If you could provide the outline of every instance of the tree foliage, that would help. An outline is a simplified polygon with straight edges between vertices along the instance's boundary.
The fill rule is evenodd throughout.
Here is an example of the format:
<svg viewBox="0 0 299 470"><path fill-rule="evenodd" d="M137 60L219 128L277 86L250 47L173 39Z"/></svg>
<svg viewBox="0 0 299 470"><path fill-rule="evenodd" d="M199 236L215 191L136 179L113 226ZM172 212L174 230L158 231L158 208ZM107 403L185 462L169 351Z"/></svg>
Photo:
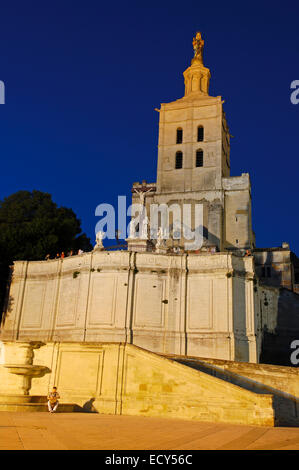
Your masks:
<svg viewBox="0 0 299 470"><path fill-rule="evenodd" d="M92 247L89 239L82 231L81 226L81 222L76 216L72 209L57 206L57 204L53 202L50 194L35 190L31 192L27 191L19 191L0 201L0 281L2 293L2 302L3 300L3 291L6 282L8 271L8 266L15 260L44 260L46 255L49 254L53 257L58 253L81 249L88 252Z"/></svg>

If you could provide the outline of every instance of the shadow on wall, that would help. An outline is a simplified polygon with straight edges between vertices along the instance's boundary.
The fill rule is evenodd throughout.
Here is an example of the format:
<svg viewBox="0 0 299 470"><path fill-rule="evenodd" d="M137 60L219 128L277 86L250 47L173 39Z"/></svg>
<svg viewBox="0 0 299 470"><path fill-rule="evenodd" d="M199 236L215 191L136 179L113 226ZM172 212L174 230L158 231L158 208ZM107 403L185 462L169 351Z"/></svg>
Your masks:
<svg viewBox="0 0 299 470"><path fill-rule="evenodd" d="M274 261L272 252L268 252L266 257L265 264L265 269L269 268L271 276L264 278L263 281L264 282L269 285L274 285L278 287L282 286L282 273L281 271L277 271L273 269L272 268L273 261ZM265 272L266 276L270 273Z"/></svg>
<svg viewBox="0 0 299 470"><path fill-rule="evenodd" d="M13 311L14 303L14 297L11 295L9 295L9 287L7 287L7 290L6 299L5 299L3 311L0 312L0 326L3 325L4 325L7 315Z"/></svg>
<svg viewBox="0 0 299 470"><path fill-rule="evenodd" d="M218 251L220 251L220 241L219 237L215 235L210 231L208 229L206 226L199 225L193 230L192 228L192 236L189 240L184 238L183 233L185 232L177 232L175 231L175 227L173 223L172 222L169 226L169 233L172 239L172 241L176 240L178 243L180 240L184 240L184 243L192 244L194 241L194 233L195 231L200 234L202 234L203 240L203 246L216 246ZM183 227L186 229L186 233L190 233L187 225ZM181 238L175 238L173 237L178 236L179 233L183 237Z"/></svg>
<svg viewBox="0 0 299 470"><path fill-rule="evenodd" d="M84 404L81 411L84 412L91 413L89 412L97 413L97 411L94 406L93 404L95 400L95 398L93 397L85 403Z"/></svg>
<svg viewBox="0 0 299 470"><path fill-rule="evenodd" d="M203 233L204 242L207 242L211 244L217 246L218 250L220 250L220 241L219 237L215 235L210 231L208 229L205 225L202 229Z"/></svg>
<svg viewBox="0 0 299 470"><path fill-rule="evenodd" d="M249 340L246 334L246 327L247 329L246 320L246 284L242 278L235 277L233 284L233 328L235 339L235 361L250 362ZM242 266L241 268L244 272L246 271L244 259L240 258L239 260Z"/></svg>
<svg viewBox="0 0 299 470"><path fill-rule="evenodd" d="M268 251L266 257L264 264L257 264L256 262L256 271L258 276L261 280L263 285L267 286L280 287L282 284L283 279L282 278L282 273L280 270L276 271L276 270L272 268L274 260L272 251Z"/></svg>
<svg viewBox="0 0 299 470"><path fill-rule="evenodd" d="M9 296L9 291L13 268L0 263L0 326L4 319L4 311L9 313L12 309L13 303L13 298Z"/></svg>
<svg viewBox="0 0 299 470"><path fill-rule="evenodd" d="M275 332L270 332L265 326L263 330L261 353L260 358L260 363L282 365L294 367L299 366L299 364L292 363L291 356L294 351L291 347L291 343L295 340L299 340L299 294L296 293L284 288L280 288L279 290L277 318Z"/></svg>

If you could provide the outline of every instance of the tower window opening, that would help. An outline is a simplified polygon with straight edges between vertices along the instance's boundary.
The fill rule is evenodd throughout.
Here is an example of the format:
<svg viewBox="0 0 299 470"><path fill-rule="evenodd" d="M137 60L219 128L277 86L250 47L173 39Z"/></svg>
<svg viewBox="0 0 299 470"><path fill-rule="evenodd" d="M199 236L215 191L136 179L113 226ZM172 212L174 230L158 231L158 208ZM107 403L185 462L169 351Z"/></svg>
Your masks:
<svg viewBox="0 0 299 470"><path fill-rule="evenodd" d="M202 142L204 139L204 128L203 126L199 126L197 129L197 140L198 142Z"/></svg>
<svg viewBox="0 0 299 470"><path fill-rule="evenodd" d="M197 150L196 153L196 167L203 167L203 151L201 150Z"/></svg>
<svg viewBox="0 0 299 470"><path fill-rule="evenodd" d="M176 134L176 142L177 144L181 144L183 141L183 129L179 128L178 127Z"/></svg>
<svg viewBox="0 0 299 470"><path fill-rule="evenodd" d="M175 168L178 169L182 169L183 165L183 153L181 151L177 151L179 152L176 152L175 163Z"/></svg>

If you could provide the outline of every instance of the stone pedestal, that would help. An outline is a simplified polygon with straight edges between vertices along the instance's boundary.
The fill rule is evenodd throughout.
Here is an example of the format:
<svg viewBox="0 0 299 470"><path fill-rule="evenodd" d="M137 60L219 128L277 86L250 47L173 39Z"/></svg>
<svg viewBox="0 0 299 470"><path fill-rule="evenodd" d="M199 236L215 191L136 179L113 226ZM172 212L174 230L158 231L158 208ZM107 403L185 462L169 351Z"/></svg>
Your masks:
<svg viewBox="0 0 299 470"><path fill-rule="evenodd" d="M155 252L158 254L167 254L168 250L168 247L166 246L160 246L154 250L156 251Z"/></svg>
<svg viewBox="0 0 299 470"><path fill-rule="evenodd" d="M31 387L31 382L33 377L42 377L46 373L51 371L47 367L43 366L33 365L27 364L21 365L23 364L5 364L4 367L8 369L10 373L17 375L20 378L17 391L22 395L29 395Z"/></svg>
<svg viewBox="0 0 299 470"><path fill-rule="evenodd" d="M152 241L146 239L134 238L127 238L126 241L128 245L128 251L141 252L150 252L154 250L154 246L152 242Z"/></svg>

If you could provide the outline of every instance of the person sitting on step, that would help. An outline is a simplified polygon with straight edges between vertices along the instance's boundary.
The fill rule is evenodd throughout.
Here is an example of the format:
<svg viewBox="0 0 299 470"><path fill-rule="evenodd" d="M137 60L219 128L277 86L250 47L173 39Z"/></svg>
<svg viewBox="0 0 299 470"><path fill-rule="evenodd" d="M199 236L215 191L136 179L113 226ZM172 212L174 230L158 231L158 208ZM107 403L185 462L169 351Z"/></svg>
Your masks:
<svg viewBox="0 0 299 470"><path fill-rule="evenodd" d="M57 391L57 387L53 386L52 393L51 391L48 395L48 409L50 413L52 413L56 411L59 403L58 400L60 397L58 392Z"/></svg>

